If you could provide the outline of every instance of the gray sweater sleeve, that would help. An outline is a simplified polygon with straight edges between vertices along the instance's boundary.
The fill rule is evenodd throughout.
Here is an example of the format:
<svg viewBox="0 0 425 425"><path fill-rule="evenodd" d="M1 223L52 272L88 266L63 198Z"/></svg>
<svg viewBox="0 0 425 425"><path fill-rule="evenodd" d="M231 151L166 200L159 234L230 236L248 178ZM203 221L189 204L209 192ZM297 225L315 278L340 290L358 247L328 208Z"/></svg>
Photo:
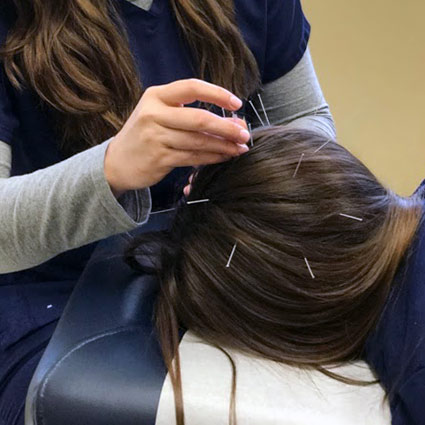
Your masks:
<svg viewBox="0 0 425 425"><path fill-rule="evenodd" d="M2 206L0 210L0 273L13 272L37 265L63 252L112 235L130 230L147 221L151 206L150 189L127 192L118 202L112 193L104 175L104 156L110 140L54 165L22 176L8 177L10 172L10 148L6 143L0 142L0 198Z"/></svg>
<svg viewBox="0 0 425 425"><path fill-rule="evenodd" d="M261 97L271 124L276 125L285 125L291 128L304 128L314 130L322 133L330 139L336 139L336 132L333 119L328 105L324 97L315 72L309 49L307 49L303 57L293 70L282 77L263 86L261 92ZM257 98L252 101L262 118L266 123L259 100ZM260 125L259 119L254 119L251 124L255 127Z"/></svg>

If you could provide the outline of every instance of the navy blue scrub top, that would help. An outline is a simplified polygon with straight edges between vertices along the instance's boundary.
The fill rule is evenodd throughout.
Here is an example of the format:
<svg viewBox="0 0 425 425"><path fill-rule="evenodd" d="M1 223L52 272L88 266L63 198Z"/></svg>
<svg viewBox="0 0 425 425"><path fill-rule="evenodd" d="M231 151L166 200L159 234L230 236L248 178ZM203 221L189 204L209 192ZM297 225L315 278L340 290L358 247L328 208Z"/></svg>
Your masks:
<svg viewBox="0 0 425 425"><path fill-rule="evenodd" d="M51 333L76 282L91 254L95 243L60 255L42 265L29 270L0 276L0 425L2 419L9 425L13 423L11 418L5 419L21 401L13 387L24 388ZM303 13L299 0L234 0L238 25L247 44L253 53L260 69L262 82L266 83L281 77L294 68L305 52L310 32L310 26ZM197 77L193 69L191 54L185 43L181 38L168 0L154 0L150 10L146 11L124 0L111 0L116 2L127 31L131 50L135 58L143 86L159 85L186 78ZM20 92L13 88L5 75L4 68L0 65L0 140L10 144L12 149L12 176L26 174L59 162L65 158L58 148L58 141L55 137L48 107L40 108L40 100L34 92L28 89ZM164 205L172 198L176 183L181 177L179 169L151 191L157 206ZM0 44L4 43L8 30L16 19L12 0L2 0L0 4ZM9 400L1 404L2 397L9 390ZM18 373L23 376L14 380Z"/></svg>
<svg viewBox="0 0 425 425"><path fill-rule="evenodd" d="M365 349L365 360L371 365L389 396L393 425L425 425L425 215L423 215L421 223L417 231L416 236L397 272L393 288L377 327L368 339ZM425 200L425 180L419 188L421 195Z"/></svg>

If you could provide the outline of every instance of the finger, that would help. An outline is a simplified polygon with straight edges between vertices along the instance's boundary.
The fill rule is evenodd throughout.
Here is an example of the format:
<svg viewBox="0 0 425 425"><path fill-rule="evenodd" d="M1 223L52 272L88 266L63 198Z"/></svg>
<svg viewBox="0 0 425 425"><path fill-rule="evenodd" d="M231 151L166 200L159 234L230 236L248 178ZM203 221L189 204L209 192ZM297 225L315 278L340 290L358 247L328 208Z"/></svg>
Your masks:
<svg viewBox="0 0 425 425"><path fill-rule="evenodd" d="M207 153L192 151L182 151L175 150L171 156L170 154L170 166L175 167L197 166L213 164L227 161L231 159L229 156L212 153Z"/></svg>
<svg viewBox="0 0 425 425"><path fill-rule="evenodd" d="M247 143L250 139L250 134L245 127L242 127L231 119L223 118L213 113L206 110L194 108L174 108L170 107L165 109L157 118L158 124L169 128L194 132L201 132L222 138L235 143Z"/></svg>
<svg viewBox="0 0 425 425"><path fill-rule="evenodd" d="M187 185L186 187L185 185L183 192L186 197L188 197L190 194L191 189L191 185Z"/></svg>
<svg viewBox="0 0 425 425"><path fill-rule="evenodd" d="M246 121L238 117L232 118L234 117L229 117L231 118L225 118L232 121L233 122L234 122L240 126L246 129L248 129L248 125L247 125Z"/></svg>
<svg viewBox="0 0 425 425"><path fill-rule="evenodd" d="M216 153L231 156L237 156L250 150L246 144L237 144L208 134L197 132L191 132L179 130L175 130L169 133L169 139L163 142L165 146L178 150L195 151L201 151L207 153Z"/></svg>
<svg viewBox="0 0 425 425"><path fill-rule="evenodd" d="M232 93L222 87L209 83L205 81L193 78L194 79L188 79L176 81L165 85L159 86L159 98L165 103L171 106L178 106L181 104L189 104L198 101L214 104L232 111L240 109L242 105L242 101Z"/></svg>
<svg viewBox="0 0 425 425"><path fill-rule="evenodd" d="M248 129L248 125L247 122L245 118L240 118L236 113L234 116L230 117L222 117L224 118L232 121L236 123L242 127Z"/></svg>

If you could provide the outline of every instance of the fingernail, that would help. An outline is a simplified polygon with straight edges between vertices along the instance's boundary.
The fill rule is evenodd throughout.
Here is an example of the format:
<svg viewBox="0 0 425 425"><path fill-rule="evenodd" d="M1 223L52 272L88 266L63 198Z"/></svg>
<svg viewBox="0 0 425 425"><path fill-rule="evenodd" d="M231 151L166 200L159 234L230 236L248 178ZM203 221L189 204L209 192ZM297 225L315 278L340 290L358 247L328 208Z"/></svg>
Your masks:
<svg viewBox="0 0 425 425"><path fill-rule="evenodd" d="M238 144L238 149L239 153L244 153L249 151L249 147L246 145L242 144Z"/></svg>
<svg viewBox="0 0 425 425"><path fill-rule="evenodd" d="M249 131L248 131L244 129L240 131L240 135L239 137L241 141L246 142L249 140L250 140L250 135Z"/></svg>
<svg viewBox="0 0 425 425"><path fill-rule="evenodd" d="M243 103L242 102L238 97L232 95L230 99L230 103L232 107L237 108L241 108Z"/></svg>

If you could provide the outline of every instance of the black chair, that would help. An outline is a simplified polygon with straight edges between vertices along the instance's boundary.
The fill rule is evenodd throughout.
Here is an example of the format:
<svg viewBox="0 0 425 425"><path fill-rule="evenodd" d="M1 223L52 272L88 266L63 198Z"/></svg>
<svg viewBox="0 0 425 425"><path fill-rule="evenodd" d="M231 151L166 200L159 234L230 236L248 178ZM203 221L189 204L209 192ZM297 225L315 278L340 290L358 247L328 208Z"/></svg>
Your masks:
<svg viewBox="0 0 425 425"><path fill-rule="evenodd" d="M154 424L159 397L166 373L151 321L153 305L157 289L157 281L155 276L138 276L120 257L131 237L124 234L108 239L99 245L71 296L52 338L37 368L28 391L25 416L27 425L115 424L140 425ZM148 225L142 227L141 232L163 229L167 222L167 216L153 216Z"/></svg>

